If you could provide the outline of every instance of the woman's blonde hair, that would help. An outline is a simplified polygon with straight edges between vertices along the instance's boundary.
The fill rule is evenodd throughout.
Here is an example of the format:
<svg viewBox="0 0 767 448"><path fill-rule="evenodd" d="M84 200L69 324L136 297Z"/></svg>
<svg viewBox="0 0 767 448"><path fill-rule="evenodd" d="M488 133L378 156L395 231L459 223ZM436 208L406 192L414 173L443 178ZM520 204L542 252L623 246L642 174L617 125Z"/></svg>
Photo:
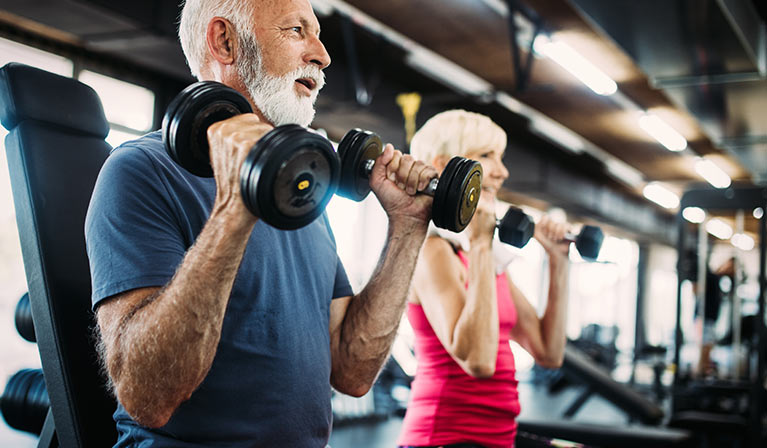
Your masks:
<svg viewBox="0 0 767 448"><path fill-rule="evenodd" d="M463 110L450 110L438 114L428 120L414 136L411 142L410 153L417 159L431 164L437 156L463 156L474 150L494 149L505 149L507 142L507 137L505 131L488 117L480 114Z"/></svg>

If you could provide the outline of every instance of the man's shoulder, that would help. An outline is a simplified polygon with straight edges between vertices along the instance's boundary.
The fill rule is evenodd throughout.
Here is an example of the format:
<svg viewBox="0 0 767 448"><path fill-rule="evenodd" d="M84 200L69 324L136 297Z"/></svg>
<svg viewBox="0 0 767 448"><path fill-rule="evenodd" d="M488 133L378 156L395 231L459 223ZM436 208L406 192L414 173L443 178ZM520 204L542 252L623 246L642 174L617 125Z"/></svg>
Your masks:
<svg viewBox="0 0 767 448"><path fill-rule="evenodd" d="M109 159L128 160L147 160L147 156L154 157L169 157L165 151L161 135L161 131L153 131L137 138L126 141L116 147L110 152Z"/></svg>
<svg viewBox="0 0 767 448"><path fill-rule="evenodd" d="M175 164L165 149L162 138L161 131L154 131L132 140L127 141L114 148L110 153L102 169L102 175L132 176L139 173L143 176L151 176L156 175L163 176L165 172L174 170Z"/></svg>

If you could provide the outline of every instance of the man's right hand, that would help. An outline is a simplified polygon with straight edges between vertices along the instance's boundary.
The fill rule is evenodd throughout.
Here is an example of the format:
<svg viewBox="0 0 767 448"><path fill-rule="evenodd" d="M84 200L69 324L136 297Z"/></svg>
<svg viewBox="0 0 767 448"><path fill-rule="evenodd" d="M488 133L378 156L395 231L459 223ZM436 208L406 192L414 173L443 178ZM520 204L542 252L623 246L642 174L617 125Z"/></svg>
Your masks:
<svg viewBox="0 0 767 448"><path fill-rule="evenodd" d="M274 128L270 124L263 122L253 113L237 115L228 119L215 123L208 128L207 133L210 150L210 160L217 186L216 197L213 211L223 211L232 212L236 216L251 222L258 220L246 207L242 199L240 183L240 169L247 156L258 140Z"/></svg>

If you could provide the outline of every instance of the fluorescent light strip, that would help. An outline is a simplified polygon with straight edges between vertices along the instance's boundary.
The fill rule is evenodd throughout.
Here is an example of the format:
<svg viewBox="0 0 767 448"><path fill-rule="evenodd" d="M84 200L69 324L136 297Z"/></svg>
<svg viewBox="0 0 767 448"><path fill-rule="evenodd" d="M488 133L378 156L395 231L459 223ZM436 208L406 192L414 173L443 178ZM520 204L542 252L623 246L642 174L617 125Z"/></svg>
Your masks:
<svg viewBox="0 0 767 448"><path fill-rule="evenodd" d="M731 184L731 180L729 176L711 160L702 157L698 157L695 163L695 169L697 173L713 186L717 188L728 188Z"/></svg>
<svg viewBox="0 0 767 448"><path fill-rule="evenodd" d="M689 222L698 224L703 222L705 220L706 214L704 210L698 207L686 207L682 212L683 217Z"/></svg>
<svg viewBox="0 0 767 448"><path fill-rule="evenodd" d="M645 181L641 172L617 158L609 158L604 161L606 170L619 180L634 188L638 188Z"/></svg>
<svg viewBox="0 0 767 448"><path fill-rule="evenodd" d="M755 245L754 239L746 234L739 233L731 236L731 241L732 245L744 251L749 251L753 249Z"/></svg>
<svg viewBox="0 0 767 448"><path fill-rule="evenodd" d="M642 113L639 118L639 126L647 133L654 138L669 150L676 152L684 150L687 146L687 142L685 138L674 129L663 121L656 115L649 113Z"/></svg>
<svg viewBox="0 0 767 448"><path fill-rule="evenodd" d="M578 79L596 93L600 95L613 95L617 90L617 84L607 75L578 53L571 47L561 40L553 40L545 36L538 36L534 42L534 50L539 53L549 58L555 62Z"/></svg>
<svg viewBox="0 0 767 448"><path fill-rule="evenodd" d="M493 90L493 86L488 82L468 71L432 52L419 48L414 48L405 56L405 61L409 66L426 75L438 80L444 84L464 93L469 95L480 96L490 94Z"/></svg>
<svg viewBox="0 0 767 448"><path fill-rule="evenodd" d="M546 119L540 119L532 118L531 123L532 129L541 135L559 144L569 151L576 153L583 152L584 148L583 140L576 134L567 128L552 120Z"/></svg>
<svg viewBox="0 0 767 448"><path fill-rule="evenodd" d="M706 229L709 233L718 238L724 240L729 239L733 234L732 228L728 224L721 220L717 218L713 218L706 223Z"/></svg>
<svg viewBox="0 0 767 448"><path fill-rule="evenodd" d="M656 182L651 182L644 187L643 194L646 198L667 209L673 209L679 206L679 197L673 192Z"/></svg>

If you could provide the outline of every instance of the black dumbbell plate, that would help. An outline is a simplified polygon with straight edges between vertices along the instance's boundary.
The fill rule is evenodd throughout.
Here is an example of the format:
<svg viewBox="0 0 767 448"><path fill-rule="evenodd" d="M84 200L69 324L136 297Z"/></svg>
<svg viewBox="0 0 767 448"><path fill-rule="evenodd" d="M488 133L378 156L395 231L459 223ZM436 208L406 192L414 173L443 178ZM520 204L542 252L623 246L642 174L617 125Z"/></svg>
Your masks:
<svg viewBox="0 0 767 448"><path fill-rule="evenodd" d="M286 125L275 128L260 139L243 164L241 172L241 186L243 200L251 212L273 227L289 230L300 228L310 223L320 215L336 190L339 176L339 162L330 142L318 133L297 125Z"/></svg>
<svg viewBox="0 0 767 448"><path fill-rule="evenodd" d="M341 163L341 173L339 183L338 194L354 201L361 201L370 193L369 176L365 171L365 165L368 160L375 160L383 151L383 144L381 138L375 133L359 129L353 129L346 133L338 146L338 153Z"/></svg>
<svg viewBox="0 0 767 448"><path fill-rule="evenodd" d="M204 177L212 177L213 173L210 163L207 130L210 125L239 114L253 112L250 104L239 92L218 82L205 81L190 85L175 97L169 106L163 120L162 134L166 150L173 160L193 174Z"/></svg>

